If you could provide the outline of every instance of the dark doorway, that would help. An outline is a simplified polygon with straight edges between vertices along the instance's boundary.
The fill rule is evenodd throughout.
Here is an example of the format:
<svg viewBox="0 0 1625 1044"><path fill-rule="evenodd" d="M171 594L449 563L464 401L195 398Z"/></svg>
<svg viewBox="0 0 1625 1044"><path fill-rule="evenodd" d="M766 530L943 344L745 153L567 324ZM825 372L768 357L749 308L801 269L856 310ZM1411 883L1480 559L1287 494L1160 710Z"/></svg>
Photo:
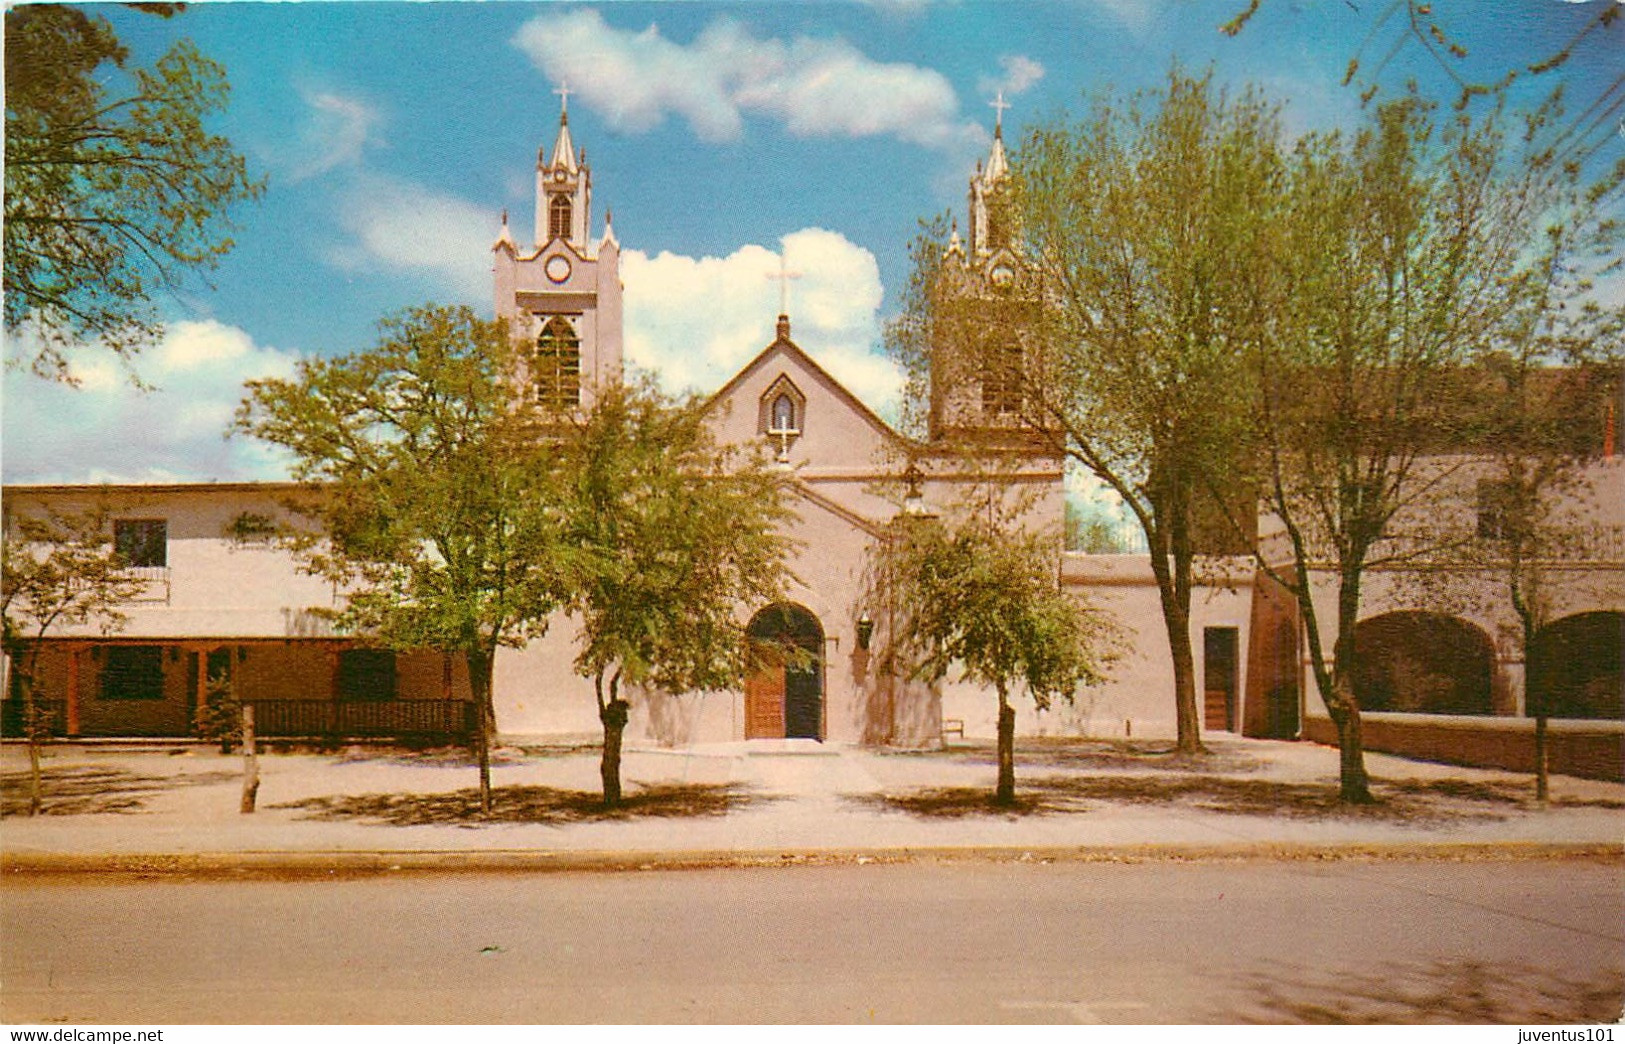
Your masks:
<svg viewBox="0 0 1625 1044"><path fill-rule="evenodd" d="M1238 629L1233 627L1204 627L1204 728L1208 731L1236 731L1236 699L1238 688Z"/></svg>
<svg viewBox="0 0 1625 1044"><path fill-rule="evenodd" d="M800 606L785 603L771 606L757 613L746 630L759 664L746 682L746 738L823 738L823 632L815 616Z"/></svg>

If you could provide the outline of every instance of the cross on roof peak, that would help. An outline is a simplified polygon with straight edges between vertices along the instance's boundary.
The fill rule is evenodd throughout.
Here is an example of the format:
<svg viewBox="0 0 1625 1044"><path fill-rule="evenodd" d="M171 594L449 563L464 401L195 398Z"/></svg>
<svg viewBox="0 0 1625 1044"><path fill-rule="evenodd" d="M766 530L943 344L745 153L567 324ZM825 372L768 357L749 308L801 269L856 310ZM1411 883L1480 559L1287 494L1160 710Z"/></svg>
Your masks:
<svg viewBox="0 0 1625 1044"><path fill-rule="evenodd" d="M577 93L569 88L567 82L561 80L559 86L551 91L561 97L561 115L567 115L567 108L568 96L573 93Z"/></svg>
<svg viewBox="0 0 1625 1044"><path fill-rule="evenodd" d="M802 272L787 270L787 256L781 253L778 272L770 272L765 275L767 279L780 281L780 316L788 316L788 285L790 280L802 278Z"/></svg>
<svg viewBox="0 0 1625 1044"><path fill-rule="evenodd" d="M996 110L996 133L1002 130L1002 117L1005 110L1011 107L1010 103L1005 101L1002 89L997 92L995 101L989 103L990 106Z"/></svg>

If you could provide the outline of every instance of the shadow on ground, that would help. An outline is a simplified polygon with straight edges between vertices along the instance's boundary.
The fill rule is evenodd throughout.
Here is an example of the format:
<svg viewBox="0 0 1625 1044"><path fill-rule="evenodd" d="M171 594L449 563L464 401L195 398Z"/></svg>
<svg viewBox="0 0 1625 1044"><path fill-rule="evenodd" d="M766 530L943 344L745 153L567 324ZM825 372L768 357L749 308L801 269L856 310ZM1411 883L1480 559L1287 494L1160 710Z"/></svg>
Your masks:
<svg viewBox="0 0 1625 1044"><path fill-rule="evenodd" d="M493 787L491 814L481 815L477 788L430 794L374 794L323 796L269 806L305 812L300 818L330 821L356 820L390 826L461 825L470 827L517 823L562 825L571 823L656 818L717 817L774 799L754 794L736 784L663 784L644 787L628 792L619 808L605 808L599 793L531 785Z"/></svg>
<svg viewBox="0 0 1625 1044"><path fill-rule="evenodd" d="M348 765L367 763L404 766L414 768L476 769L478 765L477 757L465 747L429 747L418 749L395 747L368 747L356 746L333 754L336 763ZM488 763L495 769L522 763L530 752L499 751L491 750Z"/></svg>
<svg viewBox="0 0 1625 1044"><path fill-rule="evenodd" d="M1132 770L1184 772L1245 773L1264 768L1267 762L1259 758L1211 744L1205 753L1190 755L1179 753L1171 743L1163 741L1103 740L1080 740L1071 738L1021 740L1016 743L1017 763L1024 767L1111 771ZM892 756L946 759L964 764L996 765L996 748L991 742L959 742L948 748L889 752Z"/></svg>
<svg viewBox="0 0 1625 1044"><path fill-rule="evenodd" d="M975 816L1016 816L1084 813L1113 805L1179 806L1218 813L1313 819L1341 818L1435 826L1455 820L1502 820L1513 814L1537 809L1528 785L1519 783L1424 780L1373 781L1374 804L1351 806L1340 803L1337 783L1293 783L1192 774L1179 776L1143 773L1099 776L1049 776L1017 781L1017 799L1013 805L995 805L991 786L924 788L904 793L848 796L857 805L933 819L951 819ZM1615 800L1574 798L1552 803L1557 807L1618 808L1625 804Z"/></svg>
<svg viewBox="0 0 1625 1044"><path fill-rule="evenodd" d="M187 786L218 784L240 779L236 772L214 772L160 776L140 775L121 770L90 767L68 767L42 769L42 815L57 816L144 812L148 801L163 792ZM27 816L29 803L30 777L28 770L0 773L0 817Z"/></svg>
<svg viewBox="0 0 1625 1044"><path fill-rule="evenodd" d="M1245 977L1240 984L1250 1000L1224 1020L1237 1023L1388 1024L1545 1024L1614 1023L1625 1005L1625 977L1619 969L1601 969L1585 980L1564 979L1533 967L1496 967L1468 959L1452 959L1425 964L1389 965L1376 969L1320 971L1282 965Z"/></svg>

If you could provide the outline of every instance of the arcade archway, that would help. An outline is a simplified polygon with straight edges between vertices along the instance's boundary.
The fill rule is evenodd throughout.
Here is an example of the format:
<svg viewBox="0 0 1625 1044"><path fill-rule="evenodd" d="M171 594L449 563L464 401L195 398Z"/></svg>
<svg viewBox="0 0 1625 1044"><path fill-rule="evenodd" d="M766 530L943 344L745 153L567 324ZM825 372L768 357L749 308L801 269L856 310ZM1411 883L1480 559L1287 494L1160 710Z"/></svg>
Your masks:
<svg viewBox="0 0 1625 1044"><path fill-rule="evenodd" d="M1622 669L1622 655L1625 651L1625 613L1614 611L1595 611L1570 616L1547 625L1535 636L1527 655L1526 713L1534 715L1543 696L1549 716L1559 718L1620 720L1625 714L1625 673Z"/></svg>
<svg viewBox="0 0 1625 1044"><path fill-rule="evenodd" d="M1494 713L1492 686L1495 653L1489 638L1475 625L1456 617L1424 611L1397 611L1359 622L1356 628L1357 670L1353 681L1361 710L1466 715L1490 715Z"/></svg>

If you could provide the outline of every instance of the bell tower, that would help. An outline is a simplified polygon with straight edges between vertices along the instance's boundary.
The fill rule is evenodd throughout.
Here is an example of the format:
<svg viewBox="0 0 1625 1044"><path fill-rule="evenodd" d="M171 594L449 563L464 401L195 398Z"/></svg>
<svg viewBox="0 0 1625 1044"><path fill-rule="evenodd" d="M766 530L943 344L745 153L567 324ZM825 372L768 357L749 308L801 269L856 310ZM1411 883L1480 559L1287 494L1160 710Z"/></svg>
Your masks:
<svg viewBox="0 0 1625 1044"><path fill-rule="evenodd" d="M962 239L956 221L945 249L936 293L937 305L936 343L932 345L930 430L933 438L973 436L982 440L1022 439L1031 434L1025 414L1028 398L1023 386L1030 375L1029 333L1038 302L1018 250L1015 212L1009 198L1009 161L1002 138L1002 115L1008 106L1001 93L991 105L997 112L991 148L985 163L979 162L969 182L967 236Z"/></svg>
<svg viewBox="0 0 1625 1044"><path fill-rule="evenodd" d="M558 128L550 158L544 146L537 154L533 244L524 249L514 240L504 211L501 230L493 248L496 315L509 320L527 361L525 397L543 410L568 412L591 405L597 388L620 380L622 361L622 304L618 244L607 214L603 234L595 245L591 240L591 172L584 149L578 152L571 135L567 107L569 88L560 86L561 107Z"/></svg>

